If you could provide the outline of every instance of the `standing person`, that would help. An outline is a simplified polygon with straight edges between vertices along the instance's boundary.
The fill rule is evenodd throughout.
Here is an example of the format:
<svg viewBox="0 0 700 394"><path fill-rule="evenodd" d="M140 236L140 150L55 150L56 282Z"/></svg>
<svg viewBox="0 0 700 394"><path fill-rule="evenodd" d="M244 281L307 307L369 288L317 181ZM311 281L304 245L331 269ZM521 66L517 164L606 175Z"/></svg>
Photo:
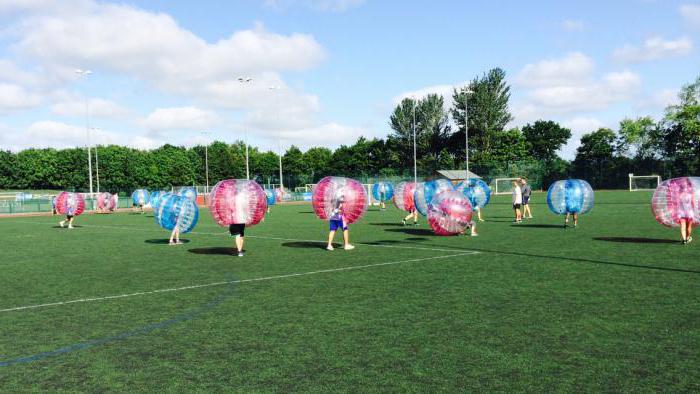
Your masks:
<svg viewBox="0 0 700 394"><path fill-rule="evenodd" d="M693 218L687 213L693 212L693 203L692 205L693 194L692 187L684 182L680 184L679 197L679 209L678 211L683 213L679 221L682 240L683 245L692 242L692 234Z"/></svg>
<svg viewBox="0 0 700 394"><path fill-rule="evenodd" d="M519 223L522 221L521 206L523 201L522 196L522 191L518 182L513 180L512 186L513 184L512 198L513 208L515 216L514 223Z"/></svg>
<svg viewBox="0 0 700 394"><path fill-rule="evenodd" d="M349 243L349 232L347 224L345 220L344 213L344 198L340 197L338 200L329 221L330 225L330 229L328 239L328 244L326 249L330 251L334 250L332 243L337 230L341 228L343 232L344 246L344 250L351 250L355 247Z"/></svg>
<svg viewBox="0 0 700 394"><path fill-rule="evenodd" d="M575 228L577 227L578 219L578 213L574 212L567 212L565 218L565 228L569 227L568 226L569 218L571 215L573 218L573 227Z"/></svg>
<svg viewBox="0 0 700 394"><path fill-rule="evenodd" d="M527 182L527 178L521 178L522 190L522 203L523 209L522 216L531 219L533 218L531 212L529 205L529 201L532 191L530 186Z"/></svg>

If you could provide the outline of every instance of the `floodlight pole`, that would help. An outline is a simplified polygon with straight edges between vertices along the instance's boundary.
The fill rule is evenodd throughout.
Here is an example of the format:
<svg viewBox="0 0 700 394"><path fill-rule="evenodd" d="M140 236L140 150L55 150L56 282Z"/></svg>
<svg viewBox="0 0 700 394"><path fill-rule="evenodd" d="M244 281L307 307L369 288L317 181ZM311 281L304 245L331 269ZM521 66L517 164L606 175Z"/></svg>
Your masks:
<svg viewBox="0 0 700 394"><path fill-rule="evenodd" d="M96 180L97 192L99 195L100 191L100 187L99 168L99 164L98 151L97 144L94 148L95 152L96 166ZM100 128L93 127L91 130L94 131L100 130Z"/></svg>
<svg viewBox="0 0 700 394"><path fill-rule="evenodd" d="M417 159L416 136L416 118L415 114L416 100L414 96L412 99L412 114L413 122L412 120L413 134L413 148L414 170L414 183L417 183Z"/></svg>
<svg viewBox="0 0 700 394"><path fill-rule="evenodd" d="M284 191L283 182L282 158L281 147L281 139L278 139L278 146L279 168L279 175L280 189ZM282 88L278 86L270 86L268 89L276 92L275 97L275 106L278 107L278 94L277 92ZM279 108L277 114L279 121Z"/></svg>
<svg viewBox="0 0 700 394"><path fill-rule="evenodd" d="M85 114L86 124L87 142L88 160L89 182L89 191L91 198L93 195L92 165L91 149L90 138L89 113L89 106L88 99L86 96L85 101ZM82 78L86 78L93 72L89 70L76 69L75 72L77 74Z"/></svg>
<svg viewBox="0 0 700 394"><path fill-rule="evenodd" d="M469 177L469 155L468 132L468 95L474 92L467 87L464 91L465 97L465 160L466 166L465 179L468 183Z"/></svg>
<svg viewBox="0 0 700 394"><path fill-rule="evenodd" d="M205 177L206 181L205 198L207 204L208 204L209 194L209 180L208 159L208 149L209 141L208 139L205 145ZM212 133L208 131L207 131L202 131L201 134L203 135L207 135Z"/></svg>
<svg viewBox="0 0 700 394"><path fill-rule="evenodd" d="M245 144L246 166L246 179L248 180L250 179L249 168L249 154L248 135L247 126L245 129ZM252 78L248 77L239 77L238 80L239 82L244 84L248 84L252 82Z"/></svg>

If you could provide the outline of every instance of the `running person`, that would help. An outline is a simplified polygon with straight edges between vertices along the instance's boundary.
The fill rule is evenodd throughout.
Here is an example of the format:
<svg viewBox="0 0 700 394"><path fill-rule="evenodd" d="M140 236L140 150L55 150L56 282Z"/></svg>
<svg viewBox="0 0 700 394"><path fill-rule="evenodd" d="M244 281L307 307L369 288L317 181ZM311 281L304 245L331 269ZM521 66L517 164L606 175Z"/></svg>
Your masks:
<svg viewBox="0 0 700 394"><path fill-rule="evenodd" d="M73 225L72 225L74 217L75 209L75 208L69 205L66 214L66 219L58 223L62 229L67 221L68 224L68 228L73 230Z"/></svg>

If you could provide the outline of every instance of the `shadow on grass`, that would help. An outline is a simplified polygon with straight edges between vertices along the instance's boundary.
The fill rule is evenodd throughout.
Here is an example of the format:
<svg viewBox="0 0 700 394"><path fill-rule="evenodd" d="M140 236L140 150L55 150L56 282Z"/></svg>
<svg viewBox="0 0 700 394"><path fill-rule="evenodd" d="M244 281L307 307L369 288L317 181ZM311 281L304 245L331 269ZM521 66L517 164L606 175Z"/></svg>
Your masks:
<svg viewBox="0 0 700 394"><path fill-rule="evenodd" d="M196 248L190 249L187 251L194 254L209 255L233 255L237 253L235 248L227 247L212 247L208 248Z"/></svg>
<svg viewBox="0 0 700 394"><path fill-rule="evenodd" d="M605 265L651 270L658 270L672 272L677 272L695 274L700 274L700 271L677 268L648 265L644 265L627 263L610 261L571 257L545 255L530 253L496 250L484 248L477 248L473 247L469 248L461 248L449 246L439 246L442 248L449 249L453 249L456 251L474 251L522 257L532 257L542 259L549 259L584 263ZM414 242L399 241L395 241L399 243L412 244Z"/></svg>
<svg viewBox="0 0 700 394"><path fill-rule="evenodd" d="M519 223L521 224L514 223L511 227L532 228L554 228L563 229L564 227L563 225L547 224L529 224Z"/></svg>
<svg viewBox="0 0 700 394"><path fill-rule="evenodd" d="M403 224L402 223L392 222L390 223L369 223L370 225L377 226L403 226Z"/></svg>
<svg viewBox="0 0 700 394"><path fill-rule="evenodd" d="M169 244L169 239L149 239L144 241L145 243L154 244ZM180 239L180 242L184 244L190 242L190 240L186 239Z"/></svg>
<svg viewBox="0 0 700 394"><path fill-rule="evenodd" d="M385 231L395 232L399 232L404 233L409 235L422 236L434 236L434 232L431 230L423 228L411 228L407 226L408 227L404 227L395 229L385 229Z"/></svg>
<svg viewBox="0 0 700 394"><path fill-rule="evenodd" d="M425 241L429 240L427 238L419 237L409 237L411 238L406 238L407 241Z"/></svg>
<svg viewBox="0 0 700 394"><path fill-rule="evenodd" d="M302 214L313 214L316 212L312 211L300 211L297 213Z"/></svg>
<svg viewBox="0 0 700 394"><path fill-rule="evenodd" d="M290 242L282 243L282 246L286 247L295 248L321 249L325 249L327 245L323 242L295 241L297 242Z"/></svg>
<svg viewBox="0 0 700 394"><path fill-rule="evenodd" d="M380 241L366 242L362 242L362 244L373 245L386 245L391 244L404 243L404 242L396 240L378 240Z"/></svg>
<svg viewBox="0 0 700 394"><path fill-rule="evenodd" d="M66 224L65 227L62 227L58 225L54 225L56 226L53 226L53 228L62 229L69 229ZM73 225L73 228L81 228L84 226L77 225Z"/></svg>
<svg viewBox="0 0 700 394"><path fill-rule="evenodd" d="M661 239L638 237L595 237L592 239L599 241L615 242L624 243L640 243L663 244L677 244L681 242L667 239Z"/></svg>

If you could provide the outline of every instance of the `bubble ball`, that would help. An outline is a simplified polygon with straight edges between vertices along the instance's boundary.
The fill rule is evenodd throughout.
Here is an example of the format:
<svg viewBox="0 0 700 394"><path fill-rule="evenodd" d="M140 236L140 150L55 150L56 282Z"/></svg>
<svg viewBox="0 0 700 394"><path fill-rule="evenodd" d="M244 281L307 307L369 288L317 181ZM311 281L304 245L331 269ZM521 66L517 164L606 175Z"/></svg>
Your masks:
<svg viewBox="0 0 700 394"><path fill-rule="evenodd" d="M437 179L429 182L421 183L416 187L414 198L415 206L417 210L421 215L426 216L428 212L430 203L434 196L443 191L449 191L454 190L454 186L448 179Z"/></svg>
<svg viewBox="0 0 700 394"><path fill-rule="evenodd" d="M97 208L101 210L114 210L115 206L115 200L113 199L113 195L107 192L103 192L105 193L100 193L97 197Z"/></svg>
<svg viewBox="0 0 700 394"><path fill-rule="evenodd" d="M394 192L394 203L398 209L403 210L408 212L412 212L415 208L414 199L414 195L416 188L417 183L413 182L401 182L396 185Z"/></svg>
<svg viewBox="0 0 700 394"><path fill-rule="evenodd" d="M652 198L652 211L657 221L661 224L670 227L678 227L682 219L695 225L700 225L700 177L681 177L663 181L656 189Z"/></svg>
<svg viewBox="0 0 700 394"><path fill-rule="evenodd" d="M195 203L197 198L197 193L195 188L193 187L184 187L179 190L178 195L187 198Z"/></svg>
<svg viewBox="0 0 700 394"><path fill-rule="evenodd" d="M230 179L218 182L212 189L209 198L209 208L215 221L222 226L227 226L231 224L239 224L254 225L258 223L263 219L267 209L267 198L265 193L260 185L254 181L250 180Z"/></svg>
<svg viewBox="0 0 700 394"><path fill-rule="evenodd" d="M277 198L274 191L269 189L265 189L264 191L266 196L268 206L275 205L277 201Z"/></svg>
<svg viewBox="0 0 700 394"><path fill-rule="evenodd" d="M113 207L112 210L114 210L118 208L118 204L119 198L118 193L117 195L116 193L112 195L112 199L111 197Z"/></svg>
<svg viewBox="0 0 700 394"><path fill-rule="evenodd" d="M468 198L461 192L454 190L449 190L441 192L434 196L430 204L428 212L428 223L437 235L445 236L459 234L463 232L471 222L473 210Z"/></svg>
<svg viewBox="0 0 700 394"><path fill-rule="evenodd" d="M588 182L578 179L571 179L567 180L560 180L553 183L549 188L547 194L547 203L551 211L556 214L561 214L572 213L583 214L588 212L593 208L594 202L594 193L592 188Z"/></svg>
<svg viewBox="0 0 700 394"><path fill-rule="evenodd" d="M392 184L388 182L378 182L373 185L372 190L372 195L375 200L383 202L387 201L392 199L394 195L394 189Z"/></svg>
<svg viewBox="0 0 700 394"><path fill-rule="evenodd" d="M150 193L149 202L149 203L155 211L158 207L159 202L160 202L164 195L169 194L163 191L154 191Z"/></svg>
<svg viewBox="0 0 700 394"><path fill-rule="evenodd" d="M83 195L78 193L64 192L60 192L56 198L56 209L59 214L67 215L78 216L84 212L85 206L85 201Z"/></svg>
<svg viewBox="0 0 700 394"><path fill-rule="evenodd" d="M471 178L458 184L455 190L462 192L469 200L473 209L481 209L489 203L491 194L490 187L483 180L476 178Z"/></svg>
<svg viewBox="0 0 700 394"><path fill-rule="evenodd" d="M185 197L171 194L165 194L159 202L157 210L154 213L155 220L163 229L172 230L177 227L181 233L187 233L193 230L198 221L199 215L199 209L196 203Z"/></svg>
<svg viewBox="0 0 700 394"><path fill-rule="evenodd" d="M132 200L134 204L138 206L142 206L146 205L149 201L150 197L148 190L144 189L136 189L132 194Z"/></svg>
<svg viewBox="0 0 700 394"><path fill-rule="evenodd" d="M323 220L328 220L333 214L333 210L336 209L341 202L343 203L343 215L346 223L355 223L365 212L368 205L368 197L363 185L356 180L342 177L333 177L329 176L320 180L314 188L312 195L312 204L315 212L318 217Z"/></svg>

